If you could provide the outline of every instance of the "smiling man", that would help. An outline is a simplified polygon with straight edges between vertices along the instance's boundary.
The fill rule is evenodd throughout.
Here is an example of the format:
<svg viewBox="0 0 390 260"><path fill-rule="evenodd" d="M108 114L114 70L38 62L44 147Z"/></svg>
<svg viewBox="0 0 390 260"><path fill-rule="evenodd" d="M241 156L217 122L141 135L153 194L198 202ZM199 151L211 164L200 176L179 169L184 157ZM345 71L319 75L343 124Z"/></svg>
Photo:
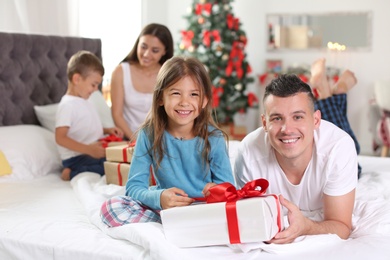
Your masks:
<svg viewBox="0 0 390 260"><path fill-rule="evenodd" d="M357 179L357 155L353 140L348 134L333 124L321 119L321 112L314 109L315 99L309 86L294 75L282 75L275 79L266 87L263 100L264 108L264 113L261 118L264 125L246 136L240 145L235 165L236 182L238 187L242 187L246 182L263 177L271 183L266 193L280 194L280 200L288 217L289 224L287 228L279 233L269 242L281 244L293 242L298 236L333 233L346 240L349 236L352 228L352 217Z"/></svg>

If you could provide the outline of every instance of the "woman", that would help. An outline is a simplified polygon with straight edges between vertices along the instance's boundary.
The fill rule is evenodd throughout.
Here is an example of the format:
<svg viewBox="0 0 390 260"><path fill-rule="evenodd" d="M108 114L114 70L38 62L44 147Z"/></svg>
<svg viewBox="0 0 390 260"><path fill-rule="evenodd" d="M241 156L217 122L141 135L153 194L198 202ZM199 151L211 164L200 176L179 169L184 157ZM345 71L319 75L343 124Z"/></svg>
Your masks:
<svg viewBox="0 0 390 260"><path fill-rule="evenodd" d="M174 49L172 36L168 28L164 25L152 23L143 28L132 49L122 62L116 67L112 74L111 85L111 89L112 115L115 123L123 132L126 139L134 139L133 135L145 119L147 114L151 107L153 92L156 82L157 75L163 63L173 56Z"/></svg>

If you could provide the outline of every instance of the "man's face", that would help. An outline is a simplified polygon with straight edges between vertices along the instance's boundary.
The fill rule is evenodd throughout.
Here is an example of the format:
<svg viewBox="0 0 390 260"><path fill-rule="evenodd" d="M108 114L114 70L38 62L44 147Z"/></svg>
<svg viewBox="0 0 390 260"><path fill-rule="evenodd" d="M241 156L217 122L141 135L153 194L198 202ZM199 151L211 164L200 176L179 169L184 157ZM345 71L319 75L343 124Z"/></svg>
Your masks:
<svg viewBox="0 0 390 260"><path fill-rule="evenodd" d="M314 130L318 128L320 124L321 115L319 110L314 112L309 98L306 93L301 93L288 97L277 97L272 95L268 96L264 103L265 107L265 115L262 115L262 121L264 128L267 132L271 144L275 150L275 153L278 160L303 160L308 162L310 160L312 153Z"/></svg>

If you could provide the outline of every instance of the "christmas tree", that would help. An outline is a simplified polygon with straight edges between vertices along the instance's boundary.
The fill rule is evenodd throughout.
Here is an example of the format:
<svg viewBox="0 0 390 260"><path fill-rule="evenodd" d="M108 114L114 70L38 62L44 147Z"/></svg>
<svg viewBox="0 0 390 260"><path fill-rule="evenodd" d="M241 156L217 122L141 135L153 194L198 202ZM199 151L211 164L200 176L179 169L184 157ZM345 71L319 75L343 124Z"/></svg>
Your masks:
<svg viewBox="0 0 390 260"><path fill-rule="evenodd" d="M216 111L216 119L218 123L229 123L233 122L233 117L236 112L245 113L248 107L256 107L258 100L254 93L248 93L247 88L248 84L255 80L247 75L251 72L251 68L246 59L245 49L247 41L246 33L241 29L241 23L238 18L234 16L231 4L232 0L195 0L189 9L189 14L183 17L188 20L188 29L181 31L181 40L179 43L178 54L182 55L193 56L202 62L206 67L209 73L213 86L213 98L212 103L213 107Z"/></svg>

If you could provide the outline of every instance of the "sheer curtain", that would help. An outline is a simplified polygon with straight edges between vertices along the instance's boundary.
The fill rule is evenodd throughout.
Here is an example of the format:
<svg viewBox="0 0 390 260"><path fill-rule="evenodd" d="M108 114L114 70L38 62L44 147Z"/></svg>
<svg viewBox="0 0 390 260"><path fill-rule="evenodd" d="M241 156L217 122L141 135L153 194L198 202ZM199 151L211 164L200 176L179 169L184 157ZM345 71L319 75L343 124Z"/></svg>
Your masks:
<svg viewBox="0 0 390 260"><path fill-rule="evenodd" d="M110 81L111 73L117 64L125 57L132 47L141 29L142 18L141 15L142 11L141 0L55 0L0 0L0 31L10 32L67 36L73 36L93 38L100 38L102 41L102 57L106 72L104 79L106 84Z"/></svg>

